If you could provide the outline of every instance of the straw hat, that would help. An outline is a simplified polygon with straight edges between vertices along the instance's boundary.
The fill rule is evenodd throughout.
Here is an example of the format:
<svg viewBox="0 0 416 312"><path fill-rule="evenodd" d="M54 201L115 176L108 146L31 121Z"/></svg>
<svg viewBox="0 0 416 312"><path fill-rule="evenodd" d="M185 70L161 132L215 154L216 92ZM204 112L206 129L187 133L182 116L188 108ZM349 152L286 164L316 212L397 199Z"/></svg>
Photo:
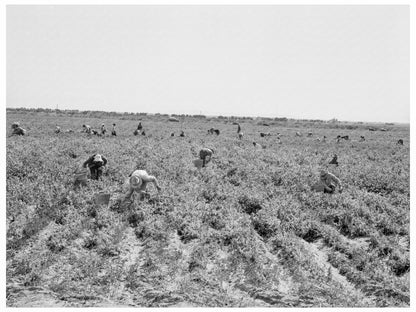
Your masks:
<svg viewBox="0 0 416 312"><path fill-rule="evenodd" d="M130 181L130 183L131 187L136 189L141 187L142 183L143 183L142 179L138 178L140 177L135 176L131 176Z"/></svg>
<svg viewBox="0 0 416 312"><path fill-rule="evenodd" d="M94 162L103 162L102 156L100 154L96 154L94 157Z"/></svg>

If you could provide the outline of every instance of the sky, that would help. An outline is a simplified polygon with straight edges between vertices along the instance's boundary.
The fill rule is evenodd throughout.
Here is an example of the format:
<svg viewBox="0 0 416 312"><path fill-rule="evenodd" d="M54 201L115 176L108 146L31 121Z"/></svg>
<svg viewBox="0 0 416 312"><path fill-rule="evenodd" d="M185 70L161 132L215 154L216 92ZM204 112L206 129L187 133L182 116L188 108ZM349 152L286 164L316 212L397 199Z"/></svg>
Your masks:
<svg viewBox="0 0 416 312"><path fill-rule="evenodd" d="M8 5L6 11L6 107L49 108L130 112L279 117L328 120L334 118L345 121L410 122L410 11L408 5L304 6L224 6L116 6Z"/></svg>

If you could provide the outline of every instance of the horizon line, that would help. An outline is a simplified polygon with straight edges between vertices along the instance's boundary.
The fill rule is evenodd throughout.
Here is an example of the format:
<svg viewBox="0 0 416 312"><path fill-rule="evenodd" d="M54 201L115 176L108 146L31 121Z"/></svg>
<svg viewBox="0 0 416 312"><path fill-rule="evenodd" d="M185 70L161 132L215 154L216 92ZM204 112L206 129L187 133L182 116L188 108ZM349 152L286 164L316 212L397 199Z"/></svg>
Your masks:
<svg viewBox="0 0 416 312"><path fill-rule="evenodd" d="M7 107L6 103L6 109L17 110L22 109L29 110L33 110L40 109L54 111L69 111L88 112L100 112L122 114L129 114L164 115L175 116L187 115L191 117L196 116L203 116L213 118L223 117L232 118L263 118L268 119L285 118L288 120L312 121L316 121L329 122L335 120L335 122L354 123L379 123L386 124L390 123L410 125L410 120L409 122L397 121L374 121L352 120L339 120L338 118L334 117L330 119L308 118L301 118L281 116L281 117L276 116L272 117L262 116L248 116L221 114L209 114L197 113L193 114L189 113L163 113L159 112L155 113L147 112L137 112L119 111L97 110L91 110L69 109L67 108L63 109L57 108L35 107Z"/></svg>

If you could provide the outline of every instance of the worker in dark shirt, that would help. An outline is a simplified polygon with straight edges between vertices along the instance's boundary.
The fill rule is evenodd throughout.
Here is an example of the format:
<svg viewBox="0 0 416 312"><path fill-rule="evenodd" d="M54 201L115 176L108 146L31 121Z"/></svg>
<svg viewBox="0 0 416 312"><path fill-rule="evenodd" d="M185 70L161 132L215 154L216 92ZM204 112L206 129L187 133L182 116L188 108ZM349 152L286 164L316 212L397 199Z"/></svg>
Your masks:
<svg viewBox="0 0 416 312"><path fill-rule="evenodd" d="M214 152L215 151L211 148L202 148L199 153L199 156L200 158L203 162L202 167L205 167L206 164L211 161L212 156Z"/></svg>
<svg viewBox="0 0 416 312"><path fill-rule="evenodd" d="M13 131L12 130L12 135L24 135L26 134L26 130L20 127L20 124L18 122L14 122L11 127L12 127Z"/></svg>
<svg viewBox="0 0 416 312"><path fill-rule="evenodd" d="M107 163L107 159L101 155L99 154L94 154L85 161L83 165L84 168L88 167L90 169L91 177L92 179L97 180L100 178L103 172L103 168Z"/></svg>

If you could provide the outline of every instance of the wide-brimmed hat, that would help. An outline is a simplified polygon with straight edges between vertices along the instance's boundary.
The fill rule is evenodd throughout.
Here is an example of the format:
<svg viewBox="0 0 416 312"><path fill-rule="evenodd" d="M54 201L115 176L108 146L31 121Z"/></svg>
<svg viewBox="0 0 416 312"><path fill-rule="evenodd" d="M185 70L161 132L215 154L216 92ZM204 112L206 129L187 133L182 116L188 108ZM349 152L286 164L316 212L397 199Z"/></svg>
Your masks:
<svg viewBox="0 0 416 312"><path fill-rule="evenodd" d="M94 157L94 161L97 162L103 162L102 156L100 154L96 154Z"/></svg>
<svg viewBox="0 0 416 312"><path fill-rule="evenodd" d="M138 178L140 177L135 176L131 176L130 181L130 185L134 188L139 188L142 184L142 179Z"/></svg>
<svg viewBox="0 0 416 312"><path fill-rule="evenodd" d="M320 172L320 176L322 177L326 175L327 173L327 171L322 169Z"/></svg>

